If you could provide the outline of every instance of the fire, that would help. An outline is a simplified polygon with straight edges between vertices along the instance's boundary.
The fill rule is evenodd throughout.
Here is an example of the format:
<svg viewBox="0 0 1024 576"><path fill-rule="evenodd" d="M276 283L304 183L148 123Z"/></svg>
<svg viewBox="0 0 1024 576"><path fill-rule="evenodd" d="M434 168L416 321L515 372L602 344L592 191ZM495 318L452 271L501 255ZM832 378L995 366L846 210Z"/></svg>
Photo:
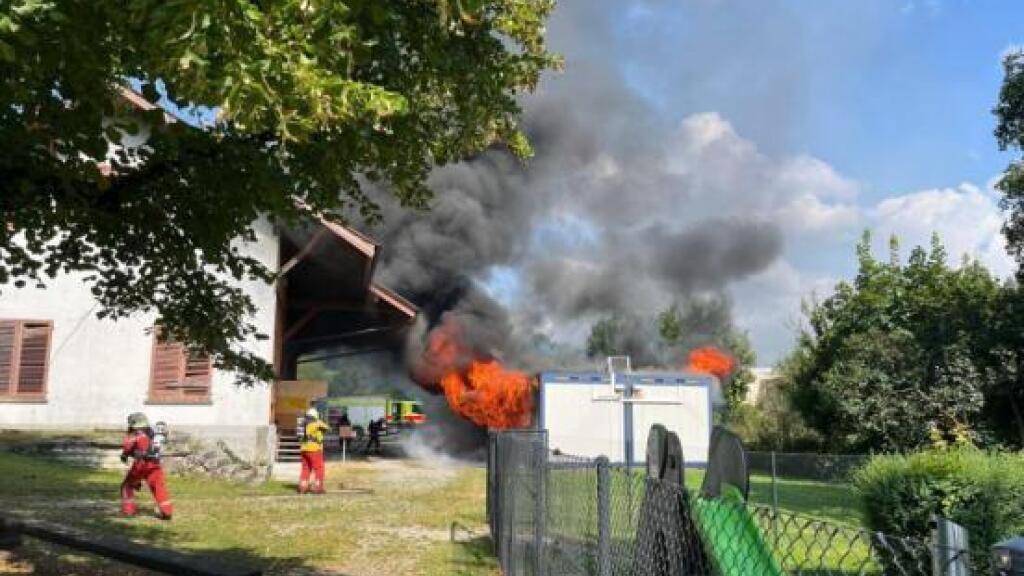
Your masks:
<svg viewBox="0 0 1024 576"><path fill-rule="evenodd" d="M496 360L473 361L465 373L451 372L443 378L441 384L448 402L454 411L478 425L496 429L523 427L530 425L533 408L532 382L525 373L506 369Z"/></svg>
<svg viewBox="0 0 1024 576"><path fill-rule="evenodd" d="M428 335L426 346L412 370L413 378L426 388L435 392L440 391L440 384L443 377L454 371L464 371L475 357L471 348L465 344L460 325L450 316L446 315L442 320L442 324L432 330Z"/></svg>
<svg viewBox="0 0 1024 576"><path fill-rule="evenodd" d="M720 380L724 380L733 372L735 365L734 359L730 356L714 347L709 346L692 350L688 356L688 364L687 369L691 371L704 373L714 375Z"/></svg>
<svg viewBox="0 0 1024 576"><path fill-rule="evenodd" d="M497 429L529 426L532 419L534 382L525 373L505 368L498 360L476 350L465 341L463 330L453 315L445 314L441 324L429 333L425 347L412 372L414 379L427 389L443 392L449 405L454 412L480 426Z"/></svg>

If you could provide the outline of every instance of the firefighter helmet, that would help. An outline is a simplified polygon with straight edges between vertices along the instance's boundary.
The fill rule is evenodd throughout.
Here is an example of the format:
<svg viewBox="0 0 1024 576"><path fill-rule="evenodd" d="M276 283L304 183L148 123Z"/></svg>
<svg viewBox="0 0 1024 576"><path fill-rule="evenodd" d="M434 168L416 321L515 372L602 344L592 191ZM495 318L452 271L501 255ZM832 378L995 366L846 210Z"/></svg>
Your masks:
<svg viewBox="0 0 1024 576"><path fill-rule="evenodd" d="M136 412L128 415L128 426L130 430L139 429L148 427L149 425L148 419L144 413L140 412Z"/></svg>
<svg viewBox="0 0 1024 576"><path fill-rule="evenodd" d="M319 418L319 414L315 407L312 407L307 410L306 415L308 418L315 419Z"/></svg>

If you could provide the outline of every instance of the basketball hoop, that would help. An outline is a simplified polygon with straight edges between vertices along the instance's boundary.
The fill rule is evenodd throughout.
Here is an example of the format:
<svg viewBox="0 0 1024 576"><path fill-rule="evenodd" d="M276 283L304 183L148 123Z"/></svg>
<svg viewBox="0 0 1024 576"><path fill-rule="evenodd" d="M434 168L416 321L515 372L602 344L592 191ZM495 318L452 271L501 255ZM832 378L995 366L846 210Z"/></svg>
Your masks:
<svg viewBox="0 0 1024 576"><path fill-rule="evenodd" d="M630 356L609 356L606 360L605 371L610 388L604 389L597 387L594 388L592 394L592 400L621 402L623 399L622 394L625 387L626 378L624 376L632 372Z"/></svg>

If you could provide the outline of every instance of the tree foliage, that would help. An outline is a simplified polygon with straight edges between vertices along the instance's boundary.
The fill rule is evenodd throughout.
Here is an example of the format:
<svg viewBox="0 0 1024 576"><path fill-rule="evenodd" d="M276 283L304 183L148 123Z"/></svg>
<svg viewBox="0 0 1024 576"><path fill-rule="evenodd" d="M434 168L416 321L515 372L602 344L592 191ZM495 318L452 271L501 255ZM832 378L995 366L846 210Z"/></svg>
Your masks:
<svg viewBox="0 0 1024 576"><path fill-rule="evenodd" d="M1009 335L1019 333L1005 313L1007 299L1020 299L1019 291L1014 285L1001 285L980 263L965 259L959 267L948 266L945 249L935 235L929 250L914 247L906 264L901 263L895 239L889 262L875 260L867 232L857 247L859 270L853 282L839 282L832 297L806 305L808 327L801 333L796 350L781 365L795 404L811 426L823 435L830 450L907 450L928 444L933 437L968 431L977 442L1021 443L1024 436L1009 435L1011 412L1000 407L1020 400L1016 373L1010 369L1019 356L1019 346Z"/></svg>
<svg viewBox="0 0 1024 576"><path fill-rule="evenodd" d="M607 317L599 320L592 325L586 344L586 353L589 358L602 358L627 354L624 344L617 337L619 320L613 317Z"/></svg>
<svg viewBox="0 0 1024 576"><path fill-rule="evenodd" d="M375 219L380 211L363 191L366 181L386 186L407 207L426 208L432 196L424 181L430 168L501 143L523 158L531 152L517 125L517 94L535 88L542 72L559 64L544 47L544 24L554 0L410 0L405 2L297 0L132 0L14 0L0 4L0 222L0 284L42 284L59 273L80 272L101 303L101 315L116 318L153 310L176 336L216 356L218 365L265 378L270 368L239 346L259 331L245 319L254 305L237 286L240 279L272 280L272 272L239 249L238 242L255 240L254 223L263 217L291 222L314 213ZM163 110L128 114L118 108L119 88L129 81L139 85L146 99L178 111L216 114L216 120L199 131L181 122L166 122ZM146 146L128 146L130 139L144 134ZM107 159L110 171L97 166Z"/></svg>
<svg viewBox="0 0 1024 576"><path fill-rule="evenodd" d="M1001 150L1011 149L1024 154L1024 50L1015 50L1006 55L1003 62L1005 77L994 112L997 118L996 138ZM1009 212L1008 220L1004 225L1003 231L1006 236L1010 253L1014 256L1018 264L1018 280L1024 280L1024 157L1010 164L996 186L1003 192L1002 206Z"/></svg>

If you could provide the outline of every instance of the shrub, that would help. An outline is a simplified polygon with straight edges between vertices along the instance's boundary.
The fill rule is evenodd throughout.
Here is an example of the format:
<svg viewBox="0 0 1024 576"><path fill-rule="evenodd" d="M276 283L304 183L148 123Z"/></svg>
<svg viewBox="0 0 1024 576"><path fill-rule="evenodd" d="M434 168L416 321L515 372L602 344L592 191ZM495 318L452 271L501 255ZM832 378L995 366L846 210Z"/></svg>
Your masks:
<svg viewBox="0 0 1024 576"><path fill-rule="evenodd" d="M889 455L875 456L854 474L854 485L861 498L869 527L874 530L896 535L926 538L930 534L929 521L932 514L938 514L954 521L968 529L974 570L978 574L988 574L989 548L1003 538L1024 533L1024 454L988 452L969 447L958 447L947 450L929 450L906 455Z"/></svg>

